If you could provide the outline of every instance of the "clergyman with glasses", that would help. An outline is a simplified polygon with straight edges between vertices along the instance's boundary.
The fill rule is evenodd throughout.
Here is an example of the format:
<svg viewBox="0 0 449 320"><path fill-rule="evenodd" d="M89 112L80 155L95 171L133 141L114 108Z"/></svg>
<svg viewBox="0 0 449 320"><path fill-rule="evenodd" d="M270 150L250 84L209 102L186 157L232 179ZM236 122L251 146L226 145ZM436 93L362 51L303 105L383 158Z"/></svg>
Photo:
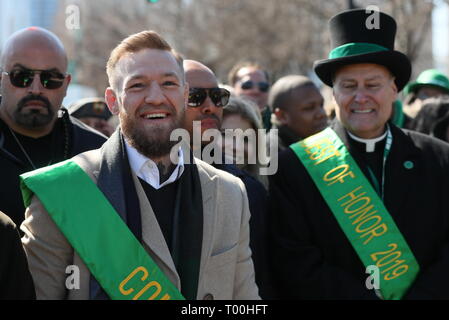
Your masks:
<svg viewBox="0 0 449 320"><path fill-rule="evenodd" d="M19 175L26 172L65 160L79 153L101 146L106 139L104 136L83 124L78 120L69 116L67 110L62 107L62 102L72 77L67 72L68 59L63 45L56 35L45 29L32 27L16 31L5 43L1 60L1 92L0 117L0 162L1 174L3 183L0 189L0 209L12 219L16 225L20 225L24 218L25 210L19 186Z"/></svg>
<svg viewBox="0 0 449 320"><path fill-rule="evenodd" d="M237 63L230 71L228 75L228 84L233 88L233 92L236 96L249 98L257 104L261 113L264 128L268 130L271 128L271 111L267 104L269 91L270 89L269 74L262 66L255 62L246 61Z"/></svg>

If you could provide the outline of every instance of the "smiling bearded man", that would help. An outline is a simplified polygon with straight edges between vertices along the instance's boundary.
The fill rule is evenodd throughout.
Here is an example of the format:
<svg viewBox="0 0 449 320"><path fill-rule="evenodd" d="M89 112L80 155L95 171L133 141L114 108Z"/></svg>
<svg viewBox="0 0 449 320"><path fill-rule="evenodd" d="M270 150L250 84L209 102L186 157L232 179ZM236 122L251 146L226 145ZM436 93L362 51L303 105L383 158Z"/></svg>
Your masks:
<svg viewBox="0 0 449 320"><path fill-rule="evenodd" d="M192 299L259 299L249 244L249 213L247 193L241 180L192 157L186 148L177 146L178 163L172 163L170 133L182 124L190 88L184 78L182 59L161 36L152 31L142 31L123 40L112 52L108 61L107 70L110 86L106 89L105 96L110 111L121 119L119 128L100 149L87 152L57 166L23 176L23 191L28 207L23 229L26 233L23 242L29 259L38 299ZM70 263L80 267L80 290L66 290L66 268Z"/></svg>

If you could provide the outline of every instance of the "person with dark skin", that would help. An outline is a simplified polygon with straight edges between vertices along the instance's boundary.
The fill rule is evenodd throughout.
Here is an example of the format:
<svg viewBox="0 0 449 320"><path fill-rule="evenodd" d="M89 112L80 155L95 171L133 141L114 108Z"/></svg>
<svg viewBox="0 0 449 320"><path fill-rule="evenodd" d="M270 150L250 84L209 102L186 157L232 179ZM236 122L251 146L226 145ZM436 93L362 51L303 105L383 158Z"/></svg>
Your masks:
<svg viewBox="0 0 449 320"><path fill-rule="evenodd" d="M323 106L324 100L320 92L313 82L307 77L299 75L288 75L277 80L273 85L269 94L268 103L274 115L272 118L273 128L278 129L279 140L278 146L280 152L296 141L306 138L324 129L327 125L327 117ZM270 131L269 136L270 138L268 142L273 138L273 132Z"/></svg>

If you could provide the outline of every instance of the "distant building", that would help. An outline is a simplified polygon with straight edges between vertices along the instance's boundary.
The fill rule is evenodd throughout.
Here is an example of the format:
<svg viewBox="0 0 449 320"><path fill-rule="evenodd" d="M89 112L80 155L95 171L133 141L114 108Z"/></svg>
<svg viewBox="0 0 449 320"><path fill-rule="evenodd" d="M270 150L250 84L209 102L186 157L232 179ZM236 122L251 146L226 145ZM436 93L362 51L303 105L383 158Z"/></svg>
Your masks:
<svg viewBox="0 0 449 320"><path fill-rule="evenodd" d="M0 42L2 46L4 42L11 34L20 29L30 26L39 26L48 29L52 29L55 19L58 7L60 1L56 0L0 0Z"/></svg>

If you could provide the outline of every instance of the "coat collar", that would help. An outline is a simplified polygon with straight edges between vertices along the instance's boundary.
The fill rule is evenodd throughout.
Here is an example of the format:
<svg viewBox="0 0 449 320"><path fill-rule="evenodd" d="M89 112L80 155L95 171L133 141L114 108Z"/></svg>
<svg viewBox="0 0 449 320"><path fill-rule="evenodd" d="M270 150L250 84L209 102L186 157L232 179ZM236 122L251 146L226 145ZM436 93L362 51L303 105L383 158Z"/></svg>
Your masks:
<svg viewBox="0 0 449 320"><path fill-rule="evenodd" d="M97 176L97 183L98 187L104 194L108 200L115 209L123 218L126 214L125 192L123 188L123 180L122 178L124 165L120 156L121 142L120 144L121 135L118 130L108 139L101 149L101 158L100 167ZM180 285L180 279L158 223L155 214L137 177L133 172L131 172L139 201L142 218L142 239L145 244L165 265L171 271L168 276L179 289ZM203 238L200 268L200 272L205 269L206 262L211 253L213 241L213 232L216 222L216 197L214 184L217 180L212 172L204 168L203 162L194 158L193 163L197 165L201 185L203 204ZM182 146L185 158L189 158L186 152L190 152L187 146Z"/></svg>

